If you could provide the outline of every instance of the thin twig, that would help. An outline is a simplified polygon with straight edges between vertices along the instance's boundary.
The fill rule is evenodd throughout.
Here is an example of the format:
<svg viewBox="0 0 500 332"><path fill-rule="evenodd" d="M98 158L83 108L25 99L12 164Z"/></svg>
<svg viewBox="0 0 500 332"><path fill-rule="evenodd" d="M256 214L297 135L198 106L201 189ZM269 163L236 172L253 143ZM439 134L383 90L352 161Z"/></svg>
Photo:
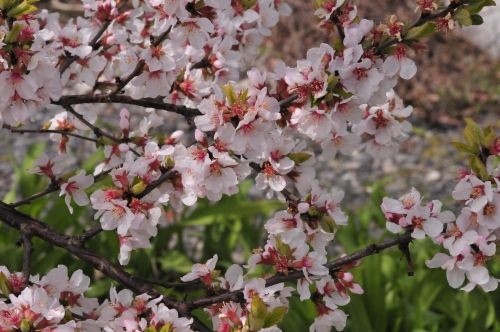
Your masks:
<svg viewBox="0 0 500 332"><path fill-rule="evenodd" d="M34 194L33 195L16 202L10 204L10 206L15 208L22 205L29 204L33 201L44 196L54 192L60 189L59 185L55 182L51 182L46 189L41 192ZM110 173L112 169L109 170L105 171L104 171L94 176L94 183L101 180L104 176Z"/></svg>
<svg viewBox="0 0 500 332"><path fill-rule="evenodd" d="M94 133L94 135L98 138L102 137L106 137L116 142L121 142L121 140L108 133L104 131L100 128L94 125L84 118L84 116L77 112L75 110L71 105L63 105L66 110L72 114L81 122L86 126L90 128Z"/></svg>
<svg viewBox="0 0 500 332"><path fill-rule="evenodd" d="M168 180L172 178L172 176L174 173L174 171L168 171L163 173L162 173L160 177L156 180L151 183L140 193L134 196L135 197L140 199L143 198L150 193L156 188Z"/></svg>
<svg viewBox="0 0 500 332"><path fill-rule="evenodd" d="M10 206L14 207L14 208L18 207L22 205L30 204L33 201L39 198L56 191L59 190L59 185L58 185L54 183L50 183L48 187L44 190L40 192L16 202L10 204Z"/></svg>
<svg viewBox="0 0 500 332"><path fill-rule="evenodd" d="M412 239L410 234L406 233L377 244L373 244L368 246L363 249L335 260L327 264L326 265L331 273L338 272L343 267L354 263L362 258L376 254L386 249L411 242ZM218 295L199 299L186 303L191 310L202 307L206 307L218 303L231 301L240 302L243 300L243 290L237 290ZM268 287L279 283L293 281L303 278L304 276L303 271L294 271L285 275L283 274L277 275L266 280L266 286Z"/></svg>
<svg viewBox="0 0 500 332"><path fill-rule="evenodd" d="M96 236L103 231L103 230L100 224L99 224L82 233L81 235L77 236L76 237L77 241L82 245L91 239Z"/></svg>
<svg viewBox="0 0 500 332"><path fill-rule="evenodd" d="M407 30L408 31L413 28L421 26L426 23L430 21L434 20L438 18L445 17L448 13L452 13L467 2L452 1L446 8L439 12L434 14L422 15L415 23L410 26ZM387 40L380 45L376 48L377 53L382 53L384 49L400 42L397 38L392 38ZM402 37L403 41L405 37L404 34Z"/></svg>
<svg viewBox="0 0 500 332"><path fill-rule="evenodd" d="M4 125L4 128L8 129L13 133L17 133L22 134L26 133L39 134L52 134L50 133L59 134L65 136L69 136L93 142L97 142L97 139L92 138L73 133L65 130L61 130L39 129L19 129Z"/></svg>
<svg viewBox="0 0 500 332"><path fill-rule="evenodd" d="M128 139L121 139L114 136L110 134L98 127L94 125L84 118L84 116L74 110L74 108L70 105L66 105L66 104L62 106L69 112L75 116L81 122L92 130L97 138L104 137L108 138L113 141L119 144L122 143L128 142ZM129 150L133 152L136 156L140 156L140 153L134 150L133 148L129 147Z"/></svg>

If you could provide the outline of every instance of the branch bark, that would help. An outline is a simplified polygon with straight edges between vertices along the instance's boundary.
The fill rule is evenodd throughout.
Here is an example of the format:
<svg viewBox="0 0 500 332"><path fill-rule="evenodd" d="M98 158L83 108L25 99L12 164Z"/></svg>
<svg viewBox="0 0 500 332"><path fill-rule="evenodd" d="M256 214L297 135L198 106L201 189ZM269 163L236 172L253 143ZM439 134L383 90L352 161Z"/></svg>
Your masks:
<svg viewBox="0 0 500 332"><path fill-rule="evenodd" d="M406 245L413 241L409 232L377 244L371 244L363 249L335 260L326 265L331 273L337 272L344 266L354 263L362 258L376 254L386 249L397 246ZM206 307L218 303L231 301L240 302L243 300L243 290L237 290L218 295L195 300L187 304L190 310L202 307ZM266 280L266 286L271 286L280 283L294 281L304 277L303 271L294 271L285 275L283 274L272 277Z"/></svg>
<svg viewBox="0 0 500 332"><path fill-rule="evenodd" d="M25 283L27 284L29 280L31 263L32 246L31 235L28 231L24 230L22 232L22 237L23 257L22 270L24 278L25 278Z"/></svg>
<svg viewBox="0 0 500 332"><path fill-rule="evenodd" d="M121 267L81 246L79 240L73 237L61 234L55 231L46 224L23 213L16 210L4 202L0 202L0 219L7 225L24 233L28 232L31 236L35 236L57 247L63 248L97 270L126 287L137 293L147 293L152 296L157 297L162 295L154 288L138 281ZM177 308L180 303L163 296L163 302L173 308Z"/></svg>
<svg viewBox="0 0 500 332"><path fill-rule="evenodd" d="M84 136L67 131L63 130L38 129L23 129L13 128L9 126L5 125L3 127L9 130L13 133L17 133L22 134L26 133L37 134L49 134L53 133L55 134L59 134L63 136L69 136L93 142L97 142L97 140L93 138Z"/></svg>
<svg viewBox="0 0 500 332"><path fill-rule="evenodd" d="M197 109L193 108L189 108L185 106L166 103L161 100L164 98L150 98L134 99L129 96L120 94L118 95L113 95L100 94L96 95L69 95L61 97L58 101L54 101L53 104L64 106L67 105L86 104L91 103L95 104L100 103L119 103L133 105L167 111L179 114L187 118L191 118L203 114Z"/></svg>

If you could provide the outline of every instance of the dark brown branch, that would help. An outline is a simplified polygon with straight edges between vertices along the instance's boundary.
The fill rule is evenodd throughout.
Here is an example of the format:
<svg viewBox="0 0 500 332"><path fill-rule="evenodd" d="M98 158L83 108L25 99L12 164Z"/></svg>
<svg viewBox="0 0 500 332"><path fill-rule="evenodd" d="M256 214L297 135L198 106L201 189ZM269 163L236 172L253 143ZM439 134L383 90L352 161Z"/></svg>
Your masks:
<svg viewBox="0 0 500 332"><path fill-rule="evenodd" d="M68 105L95 103L119 103L133 105L167 111L179 114L187 118L191 118L203 114L197 109L191 108L181 105L168 104L162 101L162 98L152 98L134 99L125 95L112 95L101 94L97 95L70 95L61 97L58 101L52 103L63 106Z"/></svg>
<svg viewBox="0 0 500 332"><path fill-rule="evenodd" d="M52 134L50 133L59 134L65 136L69 136L93 142L97 142L97 140L93 138L88 137L77 134L65 130L61 130L39 129L19 129L4 125L4 128L8 129L13 133L18 133L22 134L26 133L41 134Z"/></svg>
<svg viewBox="0 0 500 332"><path fill-rule="evenodd" d="M72 106L70 105L63 105L64 108L69 112L75 116L81 122L92 130L97 138L104 137L105 137L117 143L123 143L128 142L128 139L121 139L114 136L106 132L100 128L94 125L84 118L80 113L76 112ZM129 150L133 152L136 156L140 156L140 153L129 147Z"/></svg>
<svg viewBox="0 0 500 332"><path fill-rule="evenodd" d="M28 197L14 203L10 204L10 206L15 207L17 207L23 205L28 204L37 199L51 193L56 191L59 190L59 185L52 183L46 188L46 189L40 192Z"/></svg>
<svg viewBox="0 0 500 332"><path fill-rule="evenodd" d="M23 256L22 269L23 275L25 279L26 284L28 283L30 275L31 257L32 251L32 247L31 236L29 232L25 230L22 230L22 238Z"/></svg>
<svg viewBox="0 0 500 332"><path fill-rule="evenodd" d="M354 263L362 258L376 254L386 249L397 246L409 244L412 239L410 233L406 233L377 244L371 244L363 249L349 255L344 256L331 262L326 265L331 273L338 272L343 267ZM218 303L230 301L240 302L243 298L243 290L238 290L218 295L195 300L187 304L190 310L202 307L206 307ZM277 275L266 280L266 286L270 286L284 282L294 281L304 277L304 274L300 271L294 271L285 275L283 274Z"/></svg>
<svg viewBox="0 0 500 332"><path fill-rule="evenodd" d="M75 110L71 105L63 105L65 109L76 117L82 123L93 131L96 137L100 138L101 137L106 137L118 143L121 143L121 140L106 132L94 125L84 118L84 116L77 112Z"/></svg>
<svg viewBox="0 0 500 332"><path fill-rule="evenodd" d="M202 289L206 287L203 283L198 280L194 280L189 282L175 282L158 280L148 279L149 278L135 277L138 279L146 283L147 283L169 289L174 289L179 291L186 290Z"/></svg>
<svg viewBox="0 0 500 332"><path fill-rule="evenodd" d="M105 21L94 37L89 44L89 46L91 46L93 50L97 50L98 49L100 45L99 41L101 37L107 29L111 23L111 21ZM64 73L70 66L72 63L78 59L78 56L74 56L68 55L64 60L60 68L60 74Z"/></svg>
<svg viewBox="0 0 500 332"><path fill-rule="evenodd" d="M40 238L45 241L57 247L63 248L97 270L101 271L102 273L138 294L147 293L153 297L157 297L162 295L154 288L136 280L134 277L119 266L89 250L81 246L78 240L73 237L61 234L55 231L46 224L42 222L16 210L7 204L0 202L0 219L7 225L22 232L23 234L27 233ZM179 302L175 301L164 296L162 301L171 308L178 308Z"/></svg>
<svg viewBox="0 0 500 332"><path fill-rule="evenodd" d="M77 239L80 245L84 245L83 244L91 239L96 236L103 231L103 230L100 224L97 225L77 236Z"/></svg>
<svg viewBox="0 0 500 332"><path fill-rule="evenodd" d="M150 193L156 188L168 180L172 178L174 171L169 171L162 173L160 177L156 180L151 183L140 193L136 195L134 196L139 199L143 198Z"/></svg>

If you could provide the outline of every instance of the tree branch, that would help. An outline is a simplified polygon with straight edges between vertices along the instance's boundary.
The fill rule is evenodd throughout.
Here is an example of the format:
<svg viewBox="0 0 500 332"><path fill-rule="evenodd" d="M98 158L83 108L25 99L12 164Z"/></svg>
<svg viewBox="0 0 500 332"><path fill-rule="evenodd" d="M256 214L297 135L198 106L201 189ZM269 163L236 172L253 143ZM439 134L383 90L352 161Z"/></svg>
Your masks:
<svg viewBox="0 0 500 332"><path fill-rule="evenodd" d="M41 134L52 134L50 133L59 134L65 136L69 136L93 142L97 142L97 140L93 138L88 137L77 134L65 130L61 130L39 129L21 129L13 128L7 125L2 126L9 130L13 133L18 133L22 134L26 133Z"/></svg>
<svg viewBox="0 0 500 332"><path fill-rule="evenodd" d="M127 104L167 111L179 114L187 118L191 118L203 114L197 109L191 108L181 105L177 105L166 103L161 100L164 98L150 98L134 99L129 96L120 94L118 95L113 95L100 94L96 95L70 95L61 97L58 101L54 101L53 104L64 106L93 103L118 103Z"/></svg>
<svg viewBox="0 0 500 332"><path fill-rule="evenodd" d="M37 199L51 193L56 191L59 190L59 185L52 183L50 183L48 187L44 190L40 192L16 202L10 204L10 206L15 208L16 207L23 205L28 204Z"/></svg>
<svg viewBox="0 0 500 332"><path fill-rule="evenodd" d="M156 289L146 284L139 281L119 266L89 250L81 246L78 238L61 234L55 231L46 224L42 222L16 210L4 202L0 202L0 220L9 226L20 231L25 235L26 232L32 236L36 236L49 243L57 247L63 248L97 270L101 271L102 273L138 294L147 293L154 297L162 296ZM179 302L163 296L162 302L171 308L178 308Z"/></svg>
<svg viewBox="0 0 500 332"><path fill-rule="evenodd" d="M22 271L25 279L25 283L27 284L29 280L30 275L31 257L32 251L32 247L31 236L29 232L25 230L22 230L22 238L23 256Z"/></svg>
<svg viewBox="0 0 500 332"><path fill-rule="evenodd" d="M140 199L143 198L150 193L156 188L168 180L172 178L172 177L175 172L173 171L167 171L163 173L162 173L160 177L156 180L151 183L140 193L134 196L135 197Z"/></svg>
<svg viewBox="0 0 500 332"><path fill-rule="evenodd" d="M91 123L86 119L85 120L84 116L77 112L75 110L72 106L68 105L63 105L66 110L72 114L81 122L86 126L92 130L97 138L104 137L106 137L118 143L121 143L121 140L106 132Z"/></svg>
<svg viewBox="0 0 500 332"><path fill-rule="evenodd" d="M106 132L100 128L94 125L84 118L80 113L76 112L72 106L70 105L63 105L64 108L69 112L75 116L81 122L92 130L97 138L104 137L108 138L113 141L119 144L122 143L128 142L128 139L121 139L114 136ZM136 156L140 156L140 153L139 153L130 147L129 146L129 150L133 152Z"/></svg>
<svg viewBox="0 0 500 332"><path fill-rule="evenodd" d="M102 226L101 228L100 222L99 224L84 232L78 236L77 237L79 244L82 245L91 239L96 236L103 231Z"/></svg>
<svg viewBox="0 0 500 332"><path fill-rule="evenodd" d="M426 23L430 21L434 20L438 18L445 17L449 13L451 13L463 5L467 3L466 1L452 1L446 8L441 11L434 14L422 15L420 17L416 22L409 27L407 31L413 28L421 26ZM397 38L392 38L387 40L383 43L376 49L378 53L382 52L386 48L395 44L399 42ZM404 42L405 35L401 36Z"/></svg>
<svg viewBox="0 0 500 332"><path fill-rule="evenodd" d="M386 249L397 246L408 244L412 241L411 234L407 233L377 244L371 244L363 249L346 256L344 256L327 264L326 265L331 273L337 272L343 267L353 263L365 257L376 254ZM188 308L191 310L202 307L206 307L218 303L232 301L237 302L241 302L243 298L243 290L237 290L214 296L199 299L188 303ZM276 275L266 280L266 286L270 286L284 282L294 281L304 277L303 271L294 271L284 275L285 274Z"/></svg>
<svg viewBox="0 0 500 332"><path fill-rule="evenodd" d="M23 205L28 204L37 199L44 196L54 192L60 189L59 185L55 182L51 182L47 188L44 191L40 192L14 203L11 203L10 206L15 208L16 207ZM94 183L100 180L106 175L110 173L112 169L106 171L104 171L94 176Z"/></svg>

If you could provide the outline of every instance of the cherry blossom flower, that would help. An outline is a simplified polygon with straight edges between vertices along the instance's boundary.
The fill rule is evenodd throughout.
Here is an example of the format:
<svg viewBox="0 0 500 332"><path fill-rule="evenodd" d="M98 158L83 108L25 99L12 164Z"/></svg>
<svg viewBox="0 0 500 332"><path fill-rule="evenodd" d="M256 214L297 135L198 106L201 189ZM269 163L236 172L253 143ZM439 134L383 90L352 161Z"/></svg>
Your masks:
<svg viewBox="0 0 500 332"><path fill-rule="evenodd" d="M204 264L200 264L198 263L192 266L192 271L180 278L182 281L187 282L192 281L200 278L202 282L208 286L210 286L214 280L213 278L213 274L218 258L216 254Z"/></svg>
<svg viewBox="0 0 500 332"><path fill-rule="evenodd" d="M48 157L46 154L42 154L35 162L30 172L36 174L42 174L50 178L55 180L57 177L61 175L65 167L65 163L66 159L65 159L64 155L58 155L52 158Z"/></svg>
<svg viewBox="0 0 500 332"><path fill-rule="evenodd" d="M85 175L85 171L81 170L77 175L71 177L66 181L60 185L61 190L60 192L60 196L65 195L65 202L70 212L73 213L73 209L71 205L71 199L73 198L74 202L79 206L86 206L90 202L86 193L85 194L85 189L89 188L94 182L93 176L89 175Z"/></svg>
<svg viewBox="0 0 500 332"><path fill-rule="evenodd" d="M408 80L412 78L416 74L417 68L415 62L407 56L406 46L404 44L400 44L396 46L394 51L394 55L387 57L383 65L383 69L386 74L390 76L395 75L397 72L402 79Z"/></svg>

